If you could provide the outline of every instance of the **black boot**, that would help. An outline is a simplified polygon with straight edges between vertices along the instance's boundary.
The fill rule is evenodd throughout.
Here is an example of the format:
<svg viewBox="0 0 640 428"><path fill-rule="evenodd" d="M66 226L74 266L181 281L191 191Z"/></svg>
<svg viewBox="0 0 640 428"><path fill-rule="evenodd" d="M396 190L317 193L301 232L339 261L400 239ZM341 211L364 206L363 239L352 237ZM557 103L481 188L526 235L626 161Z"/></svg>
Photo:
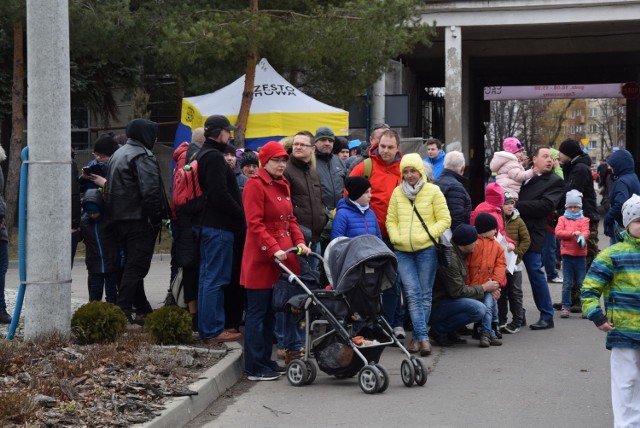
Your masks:
<svg viewBox="0 0 640 428"><path fill-rule="evenodd" d="M481 338L480 331L481 324L479 323L474 323L473 327L472 338L478 340Z"/></svg>
<svg viewBox="0 0 640 428"><path fill-rule="evenodd" d="M10 324L12 320L12 317L8 314L6 310L2 310L1 312L0 310L0 324Z"/></svg>
<svg viewBox="0 0 640 428"><path fill-rule="evenodd" d="M492 322L491 327L492 325L492 329L495 333L496 337L499 337L497 338L502 339L502 334L500 331L498 322Z"/></svg>

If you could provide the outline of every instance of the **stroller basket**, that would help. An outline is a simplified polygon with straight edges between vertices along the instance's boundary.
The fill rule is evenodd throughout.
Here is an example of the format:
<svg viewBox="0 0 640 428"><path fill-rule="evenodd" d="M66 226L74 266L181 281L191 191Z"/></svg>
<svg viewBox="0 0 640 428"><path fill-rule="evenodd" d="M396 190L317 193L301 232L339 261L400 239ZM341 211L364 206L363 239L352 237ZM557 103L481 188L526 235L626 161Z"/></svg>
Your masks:
<svg viewBox="0 0 640 428"><path fill-rule="evenodd" d="M339 377L351 377L357 374L364 365L362 359L357 356L349 345L345 343L335 331L333 331L313 347L314 356L319 367L325 373ZM373 345L371 346L358 348L368 362L378 363L386 345ZM375 333L372 329L364 328L358 334L370 340L377 340L384 343L390 339L382 333Z"/></svg>

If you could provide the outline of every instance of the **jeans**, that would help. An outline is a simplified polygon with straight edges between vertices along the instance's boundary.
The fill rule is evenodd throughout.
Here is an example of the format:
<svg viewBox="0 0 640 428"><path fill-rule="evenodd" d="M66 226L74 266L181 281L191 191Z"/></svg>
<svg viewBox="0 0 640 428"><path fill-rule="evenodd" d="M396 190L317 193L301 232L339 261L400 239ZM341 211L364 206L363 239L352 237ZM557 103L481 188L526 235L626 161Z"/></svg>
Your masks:
<svg viewBox="0 0 640 428"><path fill-rule="evenodd" d="M586 256L577 256L563 255L562 258L563 282L562 289L562 307L567 309L572 306L572 290L574 279L578 288L581 288L584 279L586 275Z"/></svg>
<svg viewBox="0 0 640 428"><path fill-rule="evenodd" d="M6 273L8 269L8 242L0 239L0 311L6 311L5 290L5 279Z"/></svg>
<svg viewBox="0 0 640 428"><path fill-rule="evenodd" d="M277 363L271 359L275 324L275 319L271 301L272 299L272 289L267 289L263 290L247 289L246 292L247 303L245 327L244 334L245 338L244 343L244 361L245 371L250 375L258 376L270 373L277 367Z"/></svg>
<svg viewBox="0 0 640 428"><path fill-rule="evenodd" d="M196 228L196 233L200 232L200 244L201 258L198 293L198 331L202 339L212 338L221 334L225 326L224 305L224 287L229 285L231 278L234 234L230 231L209 227L203 227L198 232Z"/></svg>
<svg viewBox="0 0 640 428"><path fill-rule="evenodd" d="M297 352L303 347L305 330L302 328L303 324L299 319L298 315L282 312L275 313L275 333L277 341L277 345L278 349L284 349L289 352Z"/></svg>
<svg viewBox="0 0 640 428"><path fill-rule="evenodd" d="M547 281L550 281L555 278L558 277L558 273L556 269L556 258L557 240L554 233L553 233L546 229L545 234L545 238L543 246L543 251L542 255L543 259L543 263L546 275Z"/></svg>
<svg viewBox="0 0 640 428"><path fill-rule="evenodd" d="M486 306L487 310L481 321L481 331L488 333L490 337L496 336L496 332L492 329L492 322L498 321L497 305L491 293L485 293L483 300L483 304Z"/></svg>
<svg viewBox="0 0 640 428"><path fill-rule="evenodd" d="M498 302L499 324L502 325L507 324L508 309L510 309L512 316L512 323L519 328L522 324L523 295L522 284L522 271L516 271L512 274L507 272L507 286L502 291L501 296Z"/></svg>
<svg viewBox="0 0 640 428"><path fill-rule="evenodd" d="M487 311L486 305L482 302L478 300L467 298L456 298L454 299L442 299L433 308L430 319L433 332L440 336L444 336L468 324L480 322L484 317Z"/></svg>
<svg viewBox="0 0 640 428"><path fill-rule="evenodd" d="M119 272L110 272L106 273L88 273L88 281L89 301L101 301L103 296L103 289L106 296L106 302L115 304L117 300L117 289Z"/></svg>
<svg viewBox="0 0 640 428"><path fill-rule="evenodd" d="M153 255L154 248L158 230L152 227L144 220L124 220L115 222L115 230L120 248L124 250L125 259L119 285L117 303L120 308L126 313L131 313L134 307L137 314L146 314L152 311L144 290L144 279L149 270Z"/></svg>
<svg viewBox="0 0 640 428"><path fill-rule="evenodd" d="M431 246L422 250L411 252L395 251L398 261L398 272L401 279L405 294L408 310L413 326L412 340L423 341L428 339L427 326L429 319L431 310L432 290L437 268L437 256L435 247ZM395 305L392 310L395 314Z"/></svg>
<svg viewBox="0 0 640 428"><path fill-rule="evenodd" d="M534 252L530 250L524 254L522 259L524 263L529 279L531 285L534 301L538 310L540 311L540 320L553 320L553 308L550 295L548 283L542 270L542 254L538 252Z"/></svg>

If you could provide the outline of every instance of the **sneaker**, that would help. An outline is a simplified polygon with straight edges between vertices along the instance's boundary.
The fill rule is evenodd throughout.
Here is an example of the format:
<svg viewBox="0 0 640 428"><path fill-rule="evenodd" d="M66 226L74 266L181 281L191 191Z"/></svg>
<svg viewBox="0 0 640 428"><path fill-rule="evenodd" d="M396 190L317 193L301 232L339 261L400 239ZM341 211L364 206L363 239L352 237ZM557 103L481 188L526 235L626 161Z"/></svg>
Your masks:
<svg viewBox="0 0 640 428"><path fill-rule="evenodd" d="M273 367L273 372L279 374L279 375L283 375L286 374L287 370L287 368L276 364L274 368Z"/></svg>
<svg viewBox="0 0 640 428"><path fill-rule="evenodd" d="M280 373L274 372L270 372L272 373L267 373L259 375L250 375L246 378L251 381L273 381L278 379L281 375Z"/></svg>
<svg viewBox="0 0 640 428"><path fill-rule="evenodd" d="M559 275L555 277L548 280L548 282L560 284L564 283L563 282L563 280Z"/></svg>
<svg viewBox="0 0 640 428"><path fill-rule="evenodd" d="M502 346L502 340L500 339L496 336L492 336L489 338L489 342L491 346Z"/></svg>
<svg viewBox="0 0 640 428"><path fill-rule="evenodd" d="M393 330L395 337L399 339L404 339L406 336L405 330L403 327L399 326L400 327L395 327Z"/></svg>
<svg viewBox="0 0 640 428"><path fill-rule="evenodd" d="M480 338L479 347L483 348L487 348L491 346L491 342L490 339L489 334L485 332L482 332Z"/></svg>
<svg viewBox="0 0 640 428"><path fill-rule="evenodd" d="M573 305L569 308L569 312L572 313L582 313L582 308L580 304L575 304L577 305Z"/></svg>
<svg viewBox="0 0 640 428"><path fill-rule="evenodd" d="M0 310L0 324L10 324L12 320L12 317L8 314L6 310L2 310L1 312Z"/></svg>
<svg viewBox="0 0 640 428"><path fill-rule="evenodd" d="M510 323L506 325L504 329L504 333L513 334L515 334L519 332L521 327L513 323Z"/></svg>
<svg viewBox="0 0 640 428"><path fill-rule="evenodd" d="M568 308L564 307L561 310L560 318L569 318L570 316L570 312Z"/></svg>

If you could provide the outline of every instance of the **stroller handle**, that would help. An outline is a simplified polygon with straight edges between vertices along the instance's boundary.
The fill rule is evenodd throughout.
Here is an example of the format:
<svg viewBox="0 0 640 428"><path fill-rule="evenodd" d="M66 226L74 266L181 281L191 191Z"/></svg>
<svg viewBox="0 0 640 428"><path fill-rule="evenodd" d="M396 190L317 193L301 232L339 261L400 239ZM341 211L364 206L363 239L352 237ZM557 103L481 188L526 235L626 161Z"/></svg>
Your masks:
<svg viewBox="0 0 640 428"><path fill-rule="evenodd" d="M298 256L302 254L302 250L301 248L296 246L297 247L292 247L283 251L287 254L295 252ZM324 263L324 258L319 254L312 252L311 251L307 257L314 257L319 259L320 261ZM283 263L276 257L274 257L274 261L279 265Z"/></svg>

